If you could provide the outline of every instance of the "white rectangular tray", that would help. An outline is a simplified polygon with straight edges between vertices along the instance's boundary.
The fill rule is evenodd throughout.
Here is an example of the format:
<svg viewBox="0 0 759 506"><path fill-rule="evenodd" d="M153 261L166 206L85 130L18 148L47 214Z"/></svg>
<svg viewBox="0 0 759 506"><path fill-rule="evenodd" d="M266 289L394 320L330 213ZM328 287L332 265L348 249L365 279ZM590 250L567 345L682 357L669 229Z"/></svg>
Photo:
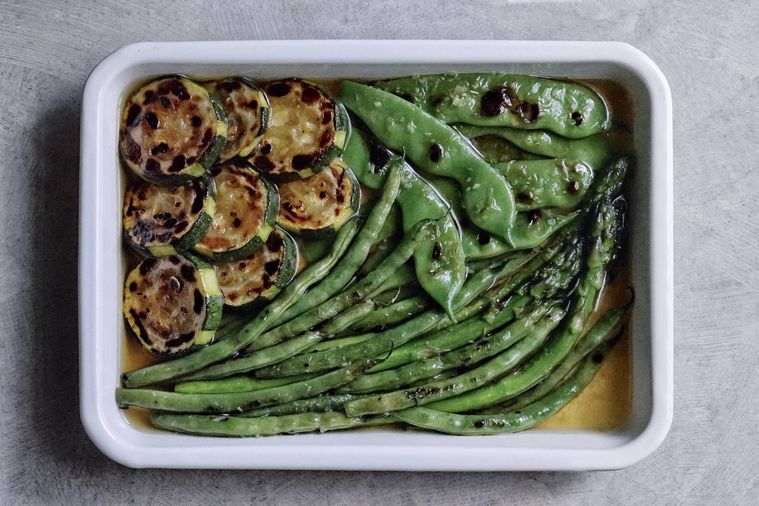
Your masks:
<svg viewBox="0 0 759 506"><path fill-rule="evenodd" d="M109 457L130 467L415 470L572 470L620 468L635 463L654 451L665 438L672 420L673 380L672 112L670 91L664 75L647 56L627 44L610 42L428 41L260 41L141 43L124 47L102 61L88 79L84 93L81 134L80 231L80 360L81 418L92 441ZM351 77L374 78L453 71L500 71L555 76L613 79L623 84L633 97L636 166L631 185L631 210L633 279L636 295L632 337L633 405L631 420L623 429L610 433L570 430L535 430L499 436L459 437L413 431L369 430L246 439L229 439L187 436L131 426L113 399L119 380L124 327L121 314L123 271L120 214L123 179L117 151L119 106L134 84L151 76L180 73L196 76L245 75L257 79L297 76L324 79Z"/></svg>

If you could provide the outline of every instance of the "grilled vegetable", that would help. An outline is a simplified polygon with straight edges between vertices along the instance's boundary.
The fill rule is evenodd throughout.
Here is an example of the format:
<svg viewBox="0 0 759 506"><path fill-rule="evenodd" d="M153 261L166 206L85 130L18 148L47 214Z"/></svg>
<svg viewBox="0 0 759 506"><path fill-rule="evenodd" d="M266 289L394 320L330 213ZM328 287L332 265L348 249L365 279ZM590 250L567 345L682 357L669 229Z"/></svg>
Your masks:
<svg viewBox="0 0 759 506"><path fill-rule="evenodd" d="M199 253L218 262L227 262L247 258L260 248L268 238L276 219L279 202L277 189L263 178L243 160L235 160L213 168L214 178L217 190L216 206L211 227L195 248Z"/></svg>
<svg viewBox="0 0 759 506"><path fill-rule="evenodd" d="M279 185L280 203L277 223L288 231L297 234L315 236L334 233L351 217L357 212L360 202L360 187L352 171L340 160L334 160L327 169L306 179L293 181Z"/></svg>
<svg viewBox="0 0 759 506"><path fill-rule="evenodd" d="M158 355L173 356L183 353L196 345L206 344L212 341L221 319L223 300L213 267L201 259L193 256L170 255L165 257L145 259L129 273L125 282L123 311L129 325L145 348Z"/></svg>
<svg viewBox="0 0 759 506"><path fill-rule="evenodd" d="M275 229L269 236L264 246L248 258L216 265L216 270L224 301L226 305L239 308L244 307L255 307L271 299L285 286L290 282L294 275L297 264L298 252L297 246L291 236L283 230Z"/></svg>
<svg viewBox="0 0 759 506"><path fill-rule="evenodd" d="M123 112L120 129L120 151L126 165L141 178L158 184L177 185L202 176L218 157L227 136L227 119L219 99L205 88L182 76L171 76L151 82L138 90L128 101Z"/></svg>
<svg viewBox="0 0 759 506"><path fill-rule="evenodd" d="M125 193L123 211L124 236L132 247L144 256L159 256L175 254L177 250L189 249L199 241L210 227L215 206L215 185L211 177L198 179L185 185L174 187L154 185L138 179L131 183Z"/></svg>
<svg viewBox="0 0 759 506"><path fill-rule="evenodd" d="M233 77L204 83L205 87L209 89L220 98L228 120L228 130L226 142L219 156L219 161L224 162L236 156L247 157L259 143L268 126L270 111L269 100L265 93L253 83L245 78Z"/></svg>
<svg viewBox="0 0 759 506"><path fill-rule="evenodd" d="M341 154L350 133L350 123L344 108L332 99L316 85L297 79L290 79L269 83L265 88L271 103L271 122L259 146L249 158L252 162L263 174L282 181L311 177L323 169L334 159Z"/></svg>

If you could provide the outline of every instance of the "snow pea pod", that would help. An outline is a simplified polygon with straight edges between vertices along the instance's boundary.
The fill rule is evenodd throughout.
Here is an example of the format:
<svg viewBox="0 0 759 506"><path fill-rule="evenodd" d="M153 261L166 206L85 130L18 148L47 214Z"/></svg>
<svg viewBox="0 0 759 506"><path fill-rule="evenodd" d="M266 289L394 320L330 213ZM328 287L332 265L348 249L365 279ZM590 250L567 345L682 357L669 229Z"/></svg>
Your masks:
<svg viewBox="0 0 759 506"><path fill-rule="evenodd" d="M473 74L442 74L394 79L375 83L376 87L405 98L428 113L448 123L462 123L486 126L506 126L531 130L538 129L549 130L568 138L583 138L606 130L610 123L610 114L602 98L588 88L579 84L521 75L513 75L498 73L477 73Z"/></svg>
<svg viewBox="0 0 759 506"><path fill-rule="evenodd" d="M593 180L593 172L590 166L583 162L573 162L563 159L548 159L544 160L519 160L498 164L494 166L510 183L514 192L518 210L522 211L550 207L569 209L576 207L582 200Z"/></svg>
<svg viewBox="0 0 759 506"><path fill-rule="evenodd" d="M435 178L432 182L436 188L451 205L454 213L460 217L463 249L467 260L490 258L515 250L528 249L536 247L557 231L574 220L578 215L580 211L567 211L551 208L536 209L517 213L509 240L494 236L470 224L460 210L460 192L456 185L443 178Z"/></svg>
<svg viewBox="0 0 759 506"><path fill-rule="evenodd" d="M501 237L508 237L514 219L515 209L514 197L509 186L500 174L482 159L467 139L452 128L406 101L387 92L351 81L344 81L341 87L342 102L361 119L378 139L392 149L404 152L417 167L431 174L455 179L463 190L463 206L472 222L484 230Z"/></svg>
<svg viewBox="0 0 759 506"><path fill-rule="evenodd" d="M543 159L544 157L526 151L499 136L493 135L482 135L475 137L469 137L473 144L487 162L491 164L502 163L515 160L522 160ZM457 125L456 127L462 134L467 135L462 129L463 125ZM499 128L497 127L477 127L465 126L469 128Z"/></svg>
<svg viewBox="0 0 759 506"><path fill-rule="evenodd" d="M421 244L414 254L415 271L418 282L429 296L451 315L453 299L461 288L466 277L465 257L458 223L450 210L450 206L430 184L408 165L404 163L402 169L402 177L400 189L396 201L401 209L403 228L406 233L419 221L430 219L437 220L438 228L434 238ZM356 168L357 177L362 184L374 189L382 187L391 161L399 159L392 152L374 143L368 144L360 134L351 136L348 146L346 163Z"/></svg>
<svg viewBox="0 0 759 506"><path fill-rule="evenodd" d="M467 125L460 125L456 128L465 136L476 139L483 137L496 137L507 140L517 148L526 152L550 158L557 158L577 162L581 161L588 165L595 171L601 168L611 155L611 149L609 143L603 135L595 135L581 139L568 139L547 131L537 130L526 130L504 127L487 127Z"/></svg>

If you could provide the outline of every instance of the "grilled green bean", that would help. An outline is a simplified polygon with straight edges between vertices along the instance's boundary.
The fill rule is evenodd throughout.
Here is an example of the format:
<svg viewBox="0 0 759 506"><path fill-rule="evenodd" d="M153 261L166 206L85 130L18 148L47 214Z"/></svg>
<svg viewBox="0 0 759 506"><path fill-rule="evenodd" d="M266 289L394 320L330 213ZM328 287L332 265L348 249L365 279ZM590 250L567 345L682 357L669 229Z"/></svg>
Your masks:
<svg viewBox="0 0 759 506"><path fill-rule="evenodd" d="M401 300L389 306L378 308L366 315L361 321L357 322L349 328L350 333L365 332L374 329L393 325L408 319L419 314L430 307L430 303L429 299L423 296L416 296Z"/></svg>
<svg viewBox="0 0 759 506"><path fill-rule="evenodd" d="M376 362L361 360L345 367L316 377L299 382L262 390L247 392L203 394L189 394L146 389L138 389L116 388L116 400L120 407L135 406L165 411L193 413L223 413L242 412L253 408L284 403L303 398L310 397L346 384L355 379L362 374Z"/></svg>
<svg viewBox="0 0 759 506"><path fill-rule="evenodd" d="M591 381L600 367L600 362L593 361L593 357L588 357L581 363L573 374L558 388L543 398L526 406L500 414L463 415L444 412L427 407L416 407L393 413L393 418L415 426L455 435L474 435L497 434L508 432L516 432L527 429L547 419L555 414L581 392Z"/></svg>
<svg viewBox="0 0 759 506"><path fill-rule="evenodd" d="M176 384L174 388L174 392L185 393L225 393L253 391L276 387L293 383L314 377L316 376L312 374L310 375L293 376L285 378L263 379L258 379L248 375L242 375L234 376L222 379L189 381Z"/></svg>

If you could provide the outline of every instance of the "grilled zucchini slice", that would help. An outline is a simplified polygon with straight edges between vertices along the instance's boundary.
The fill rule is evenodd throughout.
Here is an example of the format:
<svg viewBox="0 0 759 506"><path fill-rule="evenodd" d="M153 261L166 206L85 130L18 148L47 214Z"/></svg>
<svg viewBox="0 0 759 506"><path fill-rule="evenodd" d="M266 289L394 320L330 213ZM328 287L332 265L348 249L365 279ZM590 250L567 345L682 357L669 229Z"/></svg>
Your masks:
<svg viewBox="0 0 759 506"><path fill-rule="evenodd" d="M279 185L280 203L277 223L290 232L308 237L316 237L333 234L358 211L361 197L359 185L353 172L338 158L321 172L306 179L293 181Z"/></svg>
<svg viewBox="0 0 759 506"><path fill-rule="evenodd" d="M216 262L227 262L247 258L262 246L269 236L276 221L279 200L276 188L262 177L244 160L236 159L212 168L216 189L216 205L212 223L205 235L195 247L195 251Z"/></svg>
<svg viewBox="0 0 759 506"><path fill-rule="evenodd" d="M289 181L300 178L307 178L319 172L342 153L350 133L350 123L345 108L329 96L315 84L297 79L289 79L270 83L265 88L271 104L271 119L269 127L257 149L251 154L250 159L256 168L267 176L279 181Z"/></svg>
<svg viewBox="0 0 759 506"><path fill-rule="evenodd" d="M124 235L127 241L136 251L144 256L160 256L176 254L177 250L191 249L201 239L210 227L215 207L215 181L209 177L204 177L183 185L174 187L155 185L136 178L128 187L124 195L123 218Z"/></svg>
<svg viewBox="0 0 759 506"><path fill-rule="evenodd" d="M216 271L225 304L235 308L242 309L255 308L272 299L284 287L293 279L298 261L298 248L294 240L287 232L278 227L270 234L263 247L248 258L216 265Z"/></svg>
<svg viewBox="0 0 759 506"><path fill-rule="evenodd" d="M220 153L218 162L224 162L236 156L247 157L259 143L268 126L270 109L269 100L265 93L250 80L240 77L232 77L204 83L204 86L210 90L220 98L228 120L228 126L226 142Z"/></svg>
<svg viewBox="0 0 759 506"><path fill-rule="evenodd" d="M156 355L165 356L175 356L187 351L194 346L206 344L212 341L221 319L223 299L213 266L199 258L192 256L171 255L158 258L146 258L129 273L125 282L123 312L127 322L145 348Z"/></svg>
<svg viewBox="0 0 759 506"><path fill-rule="evenodd" d="M139 89L126 103L122 117L120 132L120 151L125 164L142 179L163 185L178 185L202 176L218 157L227 136L227 119L219 99L207 89L182 76L171 76L153 81Z"/></svg>

